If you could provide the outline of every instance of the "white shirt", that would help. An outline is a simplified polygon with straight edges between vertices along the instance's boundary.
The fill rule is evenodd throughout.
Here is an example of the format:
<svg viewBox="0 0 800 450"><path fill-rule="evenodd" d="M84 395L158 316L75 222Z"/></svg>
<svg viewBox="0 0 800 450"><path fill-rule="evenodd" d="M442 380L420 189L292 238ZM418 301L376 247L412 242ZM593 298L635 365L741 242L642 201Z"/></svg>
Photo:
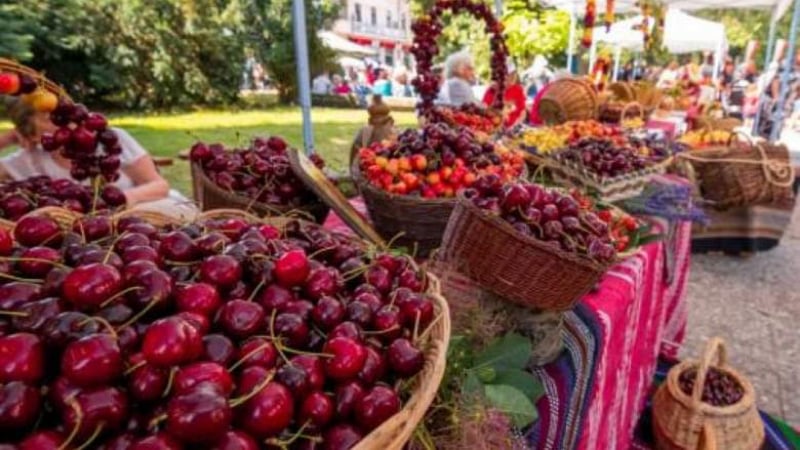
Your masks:
<svg viewBox="0 0 800 450"><path fill-rule="evenodd" d="M459 107L464 104L469 103L477 103L476 99L473 92L472 87L468 82L460 78L453 77L445 81L439 93L438 103L455 107Z"/></svg>
<svg viewBox="0 0 800 450"><path fill-rule="evenodd" d="M312 83L312 93L315 94L325 95L330 93L332 88L332 83L329 77L323 75L315 77Z"/></svg>

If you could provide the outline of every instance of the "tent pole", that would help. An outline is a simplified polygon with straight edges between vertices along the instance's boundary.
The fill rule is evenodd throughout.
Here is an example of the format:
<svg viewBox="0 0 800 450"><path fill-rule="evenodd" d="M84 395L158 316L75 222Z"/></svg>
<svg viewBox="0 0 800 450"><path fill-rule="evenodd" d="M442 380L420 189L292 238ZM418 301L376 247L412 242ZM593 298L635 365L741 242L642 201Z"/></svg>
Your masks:
<svg viewBox="0 0 800 450"><path fill-rule="evenodd" d="M621 52L621 46L617 44L615 51L615 58L613 74L613 80L614 82L618 81L618 75L620 66Z"/></svg>
<svg viewBox="0 0 800 450"><path fill-rule="evenodd" d="M712 75L712 80L715 86L719 78L719 74L721 66L723 55L723 50L724 32L720 39L715 56L715 58Z"/></svg>
<svg viewBox="0 0 800 450"><path fill-rule="evenodd" d="M589 60L588 72L587 73L591 75L595 64L596 56L596 40L593 39L590 47Z"/></svg>
<svg viewBox="0 0 800 450"><path fill-rule="evenodd" d="M789 86L789 77L794 67L794 58L796 43L798 21L800 21L800 0L795 0L791 24L788 47L785 61L781 76L780 91L775 117L770 136L770 142L774 142L778 140L780 131L783 125L784 113L784 108Z"/></svg>
<svg viewBox="0 0 800 450"><path fill-rule="evenodd" d="M310 154L314 152L313 132L311 118L311 100L310 89L311 85L309 69L309 63L308 46L306 26L306 16L304 0L293 0L293 24L295 53L297 64L298 92L303 121L303 131L304 147L306 154Z"/></svg>
<svg viewBox="0 0 800 450"><path fill-rule="evenodd" d="M575 15L574 6L571 6L569 14L570 14L570 25L568 37L567 48L567 56L566 69L572 73L572 62L574 54L573 44L575 39L576 25L576 19Z"/></svg>
<svg viewBox="0 0 800 450"><path fill-rule="evenodd" d="M499 18L503 16L503 0L496 0L494 1L495 7L495 15Z"/></svg>
<svg viewBox="0 0 800 450"><path fill-rule="evenodd" d="M763 72L766 72L772 60L776 42L776 30L777 20L774 13L772 19L771 17L768 41L763 69ZM756 136L761 118L761 108L765 97L762 92L759 97L759 101L752 129L752 134Z"/></svg>

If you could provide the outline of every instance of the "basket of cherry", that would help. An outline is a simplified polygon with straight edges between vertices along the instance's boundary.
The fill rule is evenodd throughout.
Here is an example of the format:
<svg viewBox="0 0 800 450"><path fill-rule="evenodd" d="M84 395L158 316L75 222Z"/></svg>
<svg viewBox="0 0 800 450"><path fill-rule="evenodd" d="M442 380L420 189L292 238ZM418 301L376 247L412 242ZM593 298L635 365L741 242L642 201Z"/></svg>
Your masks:
<svg viewBox="0 0 800 450"><path fill-rule="evenodd" d="M439 246L446 225L454 206L457 192L472 185L480 174L493 173L506 182L524 174L525 168L523 156L518 151L506 148L497 143L479 143L473 132L465 128L453 128L441 123L428 124L420 130L405 130L395 141L377 144L361 149L352 169L355 180L365 201L372 222L381 236L402 246L413 247L423 256Z"/></svg>
<svg viewBox="0 0 800 450"><path fill-rule="evenodd" d="M443 375L450 330L449 312L436 278L417 268L409 257L375 251L359 241L329 232L313 223L287 218L258 219L240 211L207 212L191 223L162 222L156 225L136 216L88 215L75 218L72 225L63 226L46 214L26 216L11 229L0 228L0 446L19 449L116 448L136 449L247 448L401 449L434 398Z"/></svg>
<svg viewBox="0 0 800 450"><path fill-rule="evenodd" d="M252 212L260 216L271 216L285 214L293 211L312 217L317 223L322 223L327 216L329 209L304 183L295 173L287 153L289 149L286 141L279 137L274 136L267 138L256 137L246 149L229 149L221 144L209 144L198 142L190 150L194 197L204 211L222 208L235 208ZM324 167L324 161L315 153L311 158L319 168Z"/></svg>
<svg viewBox="0 0 800 450"><path fill-rule="evenodd" d="M608 267L618 261L623 253L631 251L636 243L630 237L641 227L634 219L618 216L615 210L602 210L582 196L557 189L548 189L536 184L518 182L505 184L497 176L486 176L478 180L473 187L460 194L443 239L440 256L443 260L487 289L512 302L537 310L565 310L571 308L578 299L592 288Z"/></svg>
<svg viewBox="0 0 800 450"><path fill-rule="evenodd" d="M665 155L660 152L651 152L644 146L602 138L585 138L573 143L567 148L553 155L547 162L547 166L557 183L574 186L597 194L605 203L623 200L639 195L654 176L665 173L672 162L672 155Z"/></svg>
<svg viewBox="0 0 800 450"><path fill-rule="evenodd" d="M495 110L471 103L467 103L458 107L436 106L434 115L440 120L454 127L465 127L477 133L482 134L487 137L499 131L503 124L503 116Z"/></svg>

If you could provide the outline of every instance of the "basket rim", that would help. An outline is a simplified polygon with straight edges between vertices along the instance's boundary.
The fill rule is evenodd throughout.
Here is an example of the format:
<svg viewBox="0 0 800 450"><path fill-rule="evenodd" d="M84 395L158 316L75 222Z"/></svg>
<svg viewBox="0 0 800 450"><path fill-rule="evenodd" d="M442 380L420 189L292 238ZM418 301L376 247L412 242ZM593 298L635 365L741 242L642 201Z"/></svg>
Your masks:
<svg viewBox="0 0 800 450"><path fill-rule="evenodd" d="M454 205L456 202L456 197L427 199L419 196L401 195L390 193L373 185L365 178L361 172L358 162L356 157L350 170L354 180L358 186L360 191L363 190L369 191L372 195L393 201L405 201L409 203L423 203L433 205L439 204L444 205Z"/></svg>
<svg viewBox="0 0 800 450"><path fill-rule="evenodd" d="M482 210L473 204L461 193L458 194L459 206L462 206L480 219L496 227L505 234L522 242L557 257L598 272L604 272L610 267L620 261L616 258L608 263L601 263L578 255L573 253L569 253L556 249L544 244L541 240L520 234L507 222L495 216L488 215Z"/></svg>
<svg viewBox="0 0 800 450"><path fill-rule="evenodd" d="M684 393L682 389L678 386L678 377L686 370L699 368L701 362L696 359L688 359L680 362L669 371L667 375L667 379L664 384L674 399L688 409L712 415L729 415L743 412L754 406L744 401L747 398L755 398L755 392L754 388L748 379L735 369L728 365L712 365L710 366L727 374L734 378L736 382L742 386L744 392L741 400L735 404L722 407L715 406L701 401L696 403L691 396Z"/></svg>

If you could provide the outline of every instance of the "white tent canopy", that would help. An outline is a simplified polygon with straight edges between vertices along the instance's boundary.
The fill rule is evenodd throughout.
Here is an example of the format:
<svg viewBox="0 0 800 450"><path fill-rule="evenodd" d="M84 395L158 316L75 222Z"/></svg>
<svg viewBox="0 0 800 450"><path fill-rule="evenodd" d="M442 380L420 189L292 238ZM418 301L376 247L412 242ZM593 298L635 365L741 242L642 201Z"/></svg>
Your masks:
<svg viewBox="0 0 800 450"><path fill-rule="evenodd" d="M318 34L319 38L329 47L339 53L354 56L369 56L378 54L377 50L370 47L357 44L331 31L319 31Z"/></svg>

